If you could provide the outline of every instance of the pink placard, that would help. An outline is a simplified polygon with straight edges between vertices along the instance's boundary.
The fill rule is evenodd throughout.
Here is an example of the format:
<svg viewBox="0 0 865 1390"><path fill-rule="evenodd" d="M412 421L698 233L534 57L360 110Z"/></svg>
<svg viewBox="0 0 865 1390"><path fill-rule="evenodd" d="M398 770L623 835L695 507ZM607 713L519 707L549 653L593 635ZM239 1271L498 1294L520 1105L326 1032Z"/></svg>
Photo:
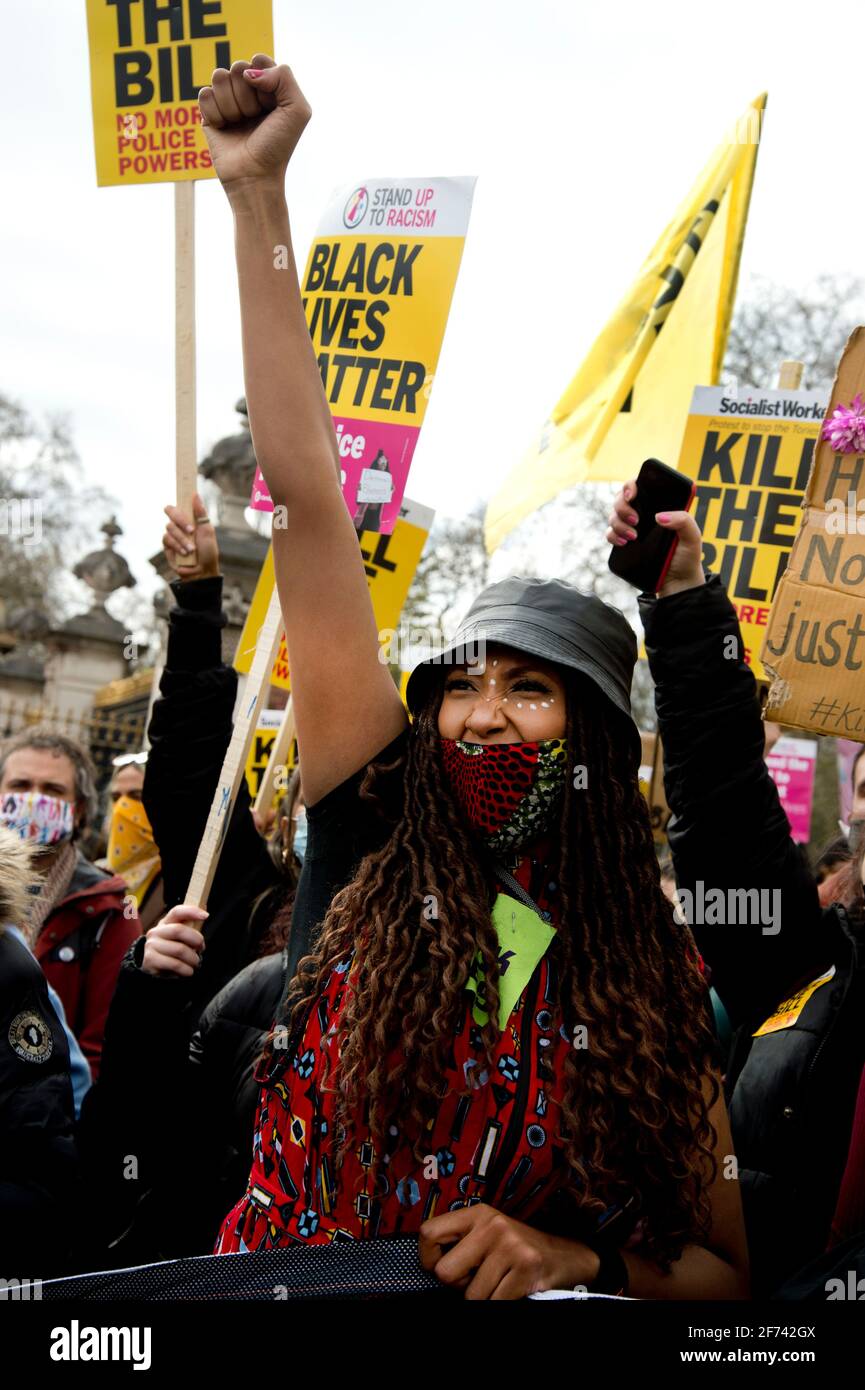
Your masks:
<svg viewBox="0 0 865 1390"><path fill-rule="evenodd" d="M398 519L407 478L419 432L418 427L334 417L343 476L343 492L350 515L358 528L391 534ZM374 469L390 474L393 481L391 501L380 504L378 520L373 505L358 501L363 469ZM250 505L255 510L274 511L273 502L260 469L256 467Z"/></svg>
<svg viewBox="0 0 865 1390"><path fill-rule="evenodd" d="M841 813L840 818L845 824L849 823L852 803L852 775L854 763L864 748L862 743L840 738L836 739L839 777L839 794Z"/></svg>
<svg viewBox="0 0 865 1390"><path fill-rule="evenodd" d="M781 802L791 827L792 838L798 843L807 844L810 839L811 821L817 753L817 741L784 736L778 740L766 760L771 775L776 784Z"/></svg>

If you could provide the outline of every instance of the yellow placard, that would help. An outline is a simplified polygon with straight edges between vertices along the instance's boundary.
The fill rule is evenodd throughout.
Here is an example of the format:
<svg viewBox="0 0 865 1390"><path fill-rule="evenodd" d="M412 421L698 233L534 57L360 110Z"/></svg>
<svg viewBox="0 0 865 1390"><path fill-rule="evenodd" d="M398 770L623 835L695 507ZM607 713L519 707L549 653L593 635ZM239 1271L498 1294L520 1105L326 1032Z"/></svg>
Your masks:
<svg viewBox="0 0 865 1390"><path fill-rule="evenodd" d="M433 372L442 343L465 240L464 236L416 237L410 243L388 236L316 238L311 248L301 286L306 316L333 417L421 427L430 393L428 376Z"/></svg>
<svg viewBox="0 0 865 1390"><path fill-rule="evenodd" d="M101 186L183 181L213 177L212 164L198 109L198 88L209 83L213 70L260 53L273 53L272 0L175 0L171 4L154 0L87 0L87 10L97 183Z"/></svg>
<svg viewBox="0 0 865 1390"><path fill-rule="evenodd" d="M245 767L245 773L251 801L254 801L258 793L283 716L283 710L264 710L256 728ZM286 765L290 770L294 764L295 745L293 742L286 761Z"/></svg>
<svg viewBox="0 0 865 1390"><path fill-rule="evenodd" d="M399 519L391 535L362 532L360 542L381 644L391 642L398 625L400 614L422 553L434 515L432 509L404 498ZM247 673L252 663L257 639L275 582L272 546L267 553L235 653L234 666L238 672ZM272 685L290 690L288 655L283 637L271 680Z"/></svg>
<svg viewBox="0 0 865 1390"><path fill-rule="evenodd" d="M739 388L735 394L723 388L696 387L677 467L697 482L697 495L693 510L704 537L704 563L722 579L739 617L747 660L758 680L767 678L759 657L773 599L800 525L802 500L826 404L825 393L813 391L760 390Z"/></svg>
<svg viewBox="0 0 865 1390"><path fill-rule="evenodd" d="M303 306L335 430L344 498L357 530L389 534L396 524L434 379L465 240L475 181L472 177L374 178L335 191L319 223L300 282ZM273 500L260 468L253 479L252 508L273 511ZM287 248L283 259L276 247L274 268L288 269Z"/></svg>
<svg viewBox="0 0 865 1390"><path fill-rule="evenodd" d="M835 973L834 965L827 973L816 979L788 999L782 1002L774 1014L767 1019L753 1035L755 1037L763 1036L793 1026L798 1019L809 998L818 988L832 979Z"/></svg>

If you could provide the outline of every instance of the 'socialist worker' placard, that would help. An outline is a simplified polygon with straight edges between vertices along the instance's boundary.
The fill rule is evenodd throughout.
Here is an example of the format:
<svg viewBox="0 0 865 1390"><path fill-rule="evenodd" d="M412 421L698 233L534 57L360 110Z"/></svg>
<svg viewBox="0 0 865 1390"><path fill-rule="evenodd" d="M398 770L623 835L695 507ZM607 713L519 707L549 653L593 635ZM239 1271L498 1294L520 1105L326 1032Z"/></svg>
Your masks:
<svg viewBox="0 0 865 1390"><path fill-rule="evenodd" d="M283 710L262 710L247 760L245 772L250 797L253 801L258 793L283 716ZM289 768L293 767L293 746L288 755L287 764Z"/></svg>
<svg viewBox="0 0 865 1390"><path fill-rule="evenodd" d="M200 86L208 84L213 70L273 49L271 0L129 0L87 0L92 100L98 185L102 186L181 181L213 176L206 138L201 127L197 99Z"/></svg>
<svg viewBox="0 0 865 1390"><path fill-rule="evenodd" d="M390 534L395 526L436 369L467 230L475 179L459 177L426 179L371 179L338 192L329 204L313 242L301 284L305 312L337 434L345 499L357 529ZM257 470L250 505L269 511L274 507L261 473Z"/></svg>
<svg viewBox="0 0 865 1390"><path fill-rule="evenodd" d="M734 394L722 388L696 387L677 466L698 482L694 513L704 537L704 563L721 577L739 616L748 661L758 679L766 679L759 657L773 598L800 524L802 501L816 441L825 411L826 397L824 392L744 389Z"/></svg>

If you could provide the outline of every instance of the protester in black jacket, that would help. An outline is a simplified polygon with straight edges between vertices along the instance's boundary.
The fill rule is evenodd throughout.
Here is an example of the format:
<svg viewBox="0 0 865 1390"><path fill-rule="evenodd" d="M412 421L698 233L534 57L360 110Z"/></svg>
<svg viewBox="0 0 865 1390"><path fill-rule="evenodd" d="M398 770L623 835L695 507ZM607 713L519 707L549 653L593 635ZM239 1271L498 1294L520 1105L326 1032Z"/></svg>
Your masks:
<svg viewBox="0 0 865 1390"><path fill-rule="evenodd" d="M679 535L671 572L675 588L660 599L644 594L640 601L664 755L666 797L673 812L668 827L681 902L716 989L736 1029L726 1074L732 1130L739 1165L755 1295L764 1294L825 1248L847 1150L857 1088L865 1059L865 955L861 906L850 916L840 907L820 909L816 885L790 835L790 827L764 760L764 738L754 678L745 662L736 614L717 576L704 577L700 563L701 537L693 517L674 511L664 523ZM627 538L631 516L640 513L634 482L617 499L610 537Z"/></svg>
<svg viewBox="0 0 865 1390"><path fill-rule="evenodd" d="M34 1281L62 1271L66 1256L78 1173L74 1136L74 1110L67 1037L49 999L47 982L35 958L6 926L20 924L25 918L27 881L30 875L28 847L16 834L0 828L0 1280Z"/></svg>
<svg viewBox="0 0 865 1390"><path fill-rule="evenodd" d="M142 797L161 856L166 910L184 900L232 731L238 679L235 670L222 660L221 633L226 621L222 608L222 581L216 537L199 496L194 498L196 565L171 582L176 605L169 613L166 661L149 728L150 748ZM242 779L209 897L211 908L204 934L207 947L202 966L190 992L189 1033L207 1002L243 967L258 956L262 939L285 896L286 882L253 824L246 781ZM171 563L177 560L175 549L165 550Z"/></svg>

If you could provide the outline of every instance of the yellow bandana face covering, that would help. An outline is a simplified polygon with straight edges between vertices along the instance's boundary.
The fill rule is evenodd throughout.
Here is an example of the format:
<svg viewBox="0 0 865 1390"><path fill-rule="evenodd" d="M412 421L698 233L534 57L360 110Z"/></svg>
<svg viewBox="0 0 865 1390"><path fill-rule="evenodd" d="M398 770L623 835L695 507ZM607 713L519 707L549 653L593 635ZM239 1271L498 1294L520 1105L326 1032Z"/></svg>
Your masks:
<svg viewBox="0 0 865 1390"><path fill-rule="evenodd" d="M160 869L159 851L155 844L151 826L142 802L128 796L121 796L113 807L107 855L108 866L111 872L122 877L139 905Z"/></svg>

